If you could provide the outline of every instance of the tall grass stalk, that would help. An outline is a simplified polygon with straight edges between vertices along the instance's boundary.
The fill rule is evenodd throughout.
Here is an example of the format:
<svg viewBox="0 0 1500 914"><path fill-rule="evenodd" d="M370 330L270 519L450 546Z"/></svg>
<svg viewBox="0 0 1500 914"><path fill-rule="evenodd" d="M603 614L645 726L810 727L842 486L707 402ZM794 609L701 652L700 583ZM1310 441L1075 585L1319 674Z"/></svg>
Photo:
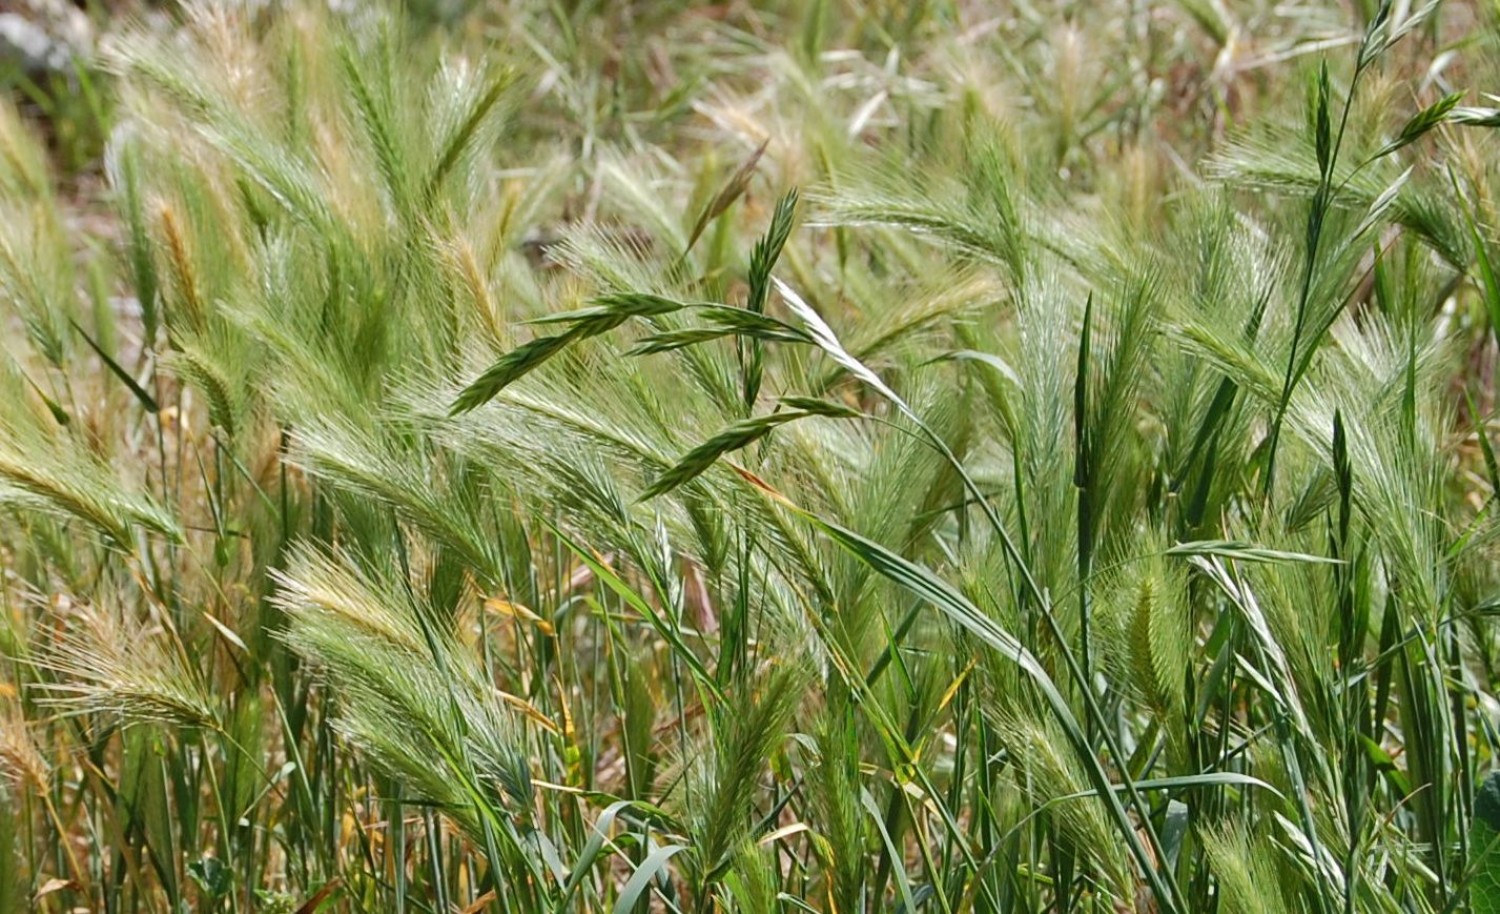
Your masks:
<svg viewBox="0 0 1500 914"><path fill-rule="evenodd" d="M1338 3L1019 4L996 13L969 3L409 4L402 10L189 3L171 18L107 18L75 103L0 102L0 852L0 912L774 912L1444 914L1500 906L1496 675L1495 253L1494 111L1479 93L1500 77L1494 11L1480 4ZM1311 85L1305 110L1284 88Z"/></svg>

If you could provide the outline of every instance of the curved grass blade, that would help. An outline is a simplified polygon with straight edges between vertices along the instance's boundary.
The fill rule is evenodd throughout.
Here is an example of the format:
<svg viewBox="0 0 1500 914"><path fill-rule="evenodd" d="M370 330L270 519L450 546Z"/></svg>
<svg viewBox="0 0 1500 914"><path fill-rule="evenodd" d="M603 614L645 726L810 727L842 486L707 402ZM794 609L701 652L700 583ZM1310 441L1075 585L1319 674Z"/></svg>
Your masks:
<svg viewBox="0 0 1500 914"><path fill-rule="evenodd" d="M620 800L611 804L603 810L596 821L584 846L580 851L563 888L563 895L559 903L559 910L568 910L574 895L592 868L603 848L609 831L620 812L634 805L634 801Z"/></svg>
<svg viewBox="0 0 1500 914"><path fill-rule="evenodd" d="M909 912L916 911L912 887L904 865L904 856L894 841L884 821L884 815L873 798L865 788L860 790L860 804L870 816L876 827L891 863L891 871L895 878L904 909Z"/></svg>
<svg viewBox="0 0 1500 914"><path fill-rule="evenodd" d="M1248 543L1233 541L1192 541L1178 544L1164 551L1166 555L1179 556L1211 556L1233 560L1265 563L1344 564L1340 559L1295 552L1271 549Z"/></svg>
<svg viewBox="0 0 1500 914"><path fill-rule="evenodd" d="M613 910L615 914L630 914L635 908L637 903L648 889L652 880L665 872L668 861L677 854L689 848L685 845L671 844L656 849L650 853L627 882L618 897Z"/></svg>
<svg viewBox="0 0 1500 914"><path fill-rule="evenodd" d="M74 320L70 319L70 323L76 331L105 364L126 386L148 412L154 414L160 410L155 399L117 362Z"/></svg>

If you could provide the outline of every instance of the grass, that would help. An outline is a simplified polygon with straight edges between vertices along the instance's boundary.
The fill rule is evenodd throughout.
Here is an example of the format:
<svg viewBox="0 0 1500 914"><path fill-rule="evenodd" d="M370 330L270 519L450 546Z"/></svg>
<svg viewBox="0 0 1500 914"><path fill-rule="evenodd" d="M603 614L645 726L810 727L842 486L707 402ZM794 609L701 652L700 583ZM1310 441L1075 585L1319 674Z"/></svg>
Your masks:
<svg viewBox="0 0 1500 914"><path fill-rule="evenodd" d="M823 2L754 4L430 3L395 12L206 5L109 19L84 80L12 94L0 113L0 911L201 912L1111 912L1324 914L1500 911L1497 661L1496 257L1496 11L1485 3L1037 2L1000 12L965 3Z"/></svg>

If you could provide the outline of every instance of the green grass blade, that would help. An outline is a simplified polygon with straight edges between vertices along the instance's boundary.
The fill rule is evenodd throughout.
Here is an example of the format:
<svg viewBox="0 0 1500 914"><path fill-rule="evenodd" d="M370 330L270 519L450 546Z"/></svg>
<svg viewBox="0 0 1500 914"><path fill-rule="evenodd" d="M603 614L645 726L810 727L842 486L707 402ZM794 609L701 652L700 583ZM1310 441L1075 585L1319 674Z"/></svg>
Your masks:
<svg viewBox="0 0 1500 914"><path fill-rule="evenodd" d="M622 889L613 909L614 914L631 914L648 890L653 880L666 875L668 862L675 855L689 849L686 845L670 844L655 849L640 864Z"/></svg>

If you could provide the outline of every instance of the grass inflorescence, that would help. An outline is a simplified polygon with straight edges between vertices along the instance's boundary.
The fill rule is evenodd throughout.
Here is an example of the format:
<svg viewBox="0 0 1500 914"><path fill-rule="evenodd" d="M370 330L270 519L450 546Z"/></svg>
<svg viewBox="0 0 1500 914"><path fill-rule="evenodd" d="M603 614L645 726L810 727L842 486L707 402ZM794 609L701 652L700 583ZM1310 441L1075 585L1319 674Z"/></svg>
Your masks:
<svg viewBox="0 0 1500 914"><path fill-rule="evenodd" d="M899 4L753 3L204 4L94 16L98 42L71 76L19 81L0 114L0 912L723 912L1449 914L1500 910L1500 707L1495 698L1500 596L1495 145L1500 20L1491 4L1234 0Z"/></svg>

